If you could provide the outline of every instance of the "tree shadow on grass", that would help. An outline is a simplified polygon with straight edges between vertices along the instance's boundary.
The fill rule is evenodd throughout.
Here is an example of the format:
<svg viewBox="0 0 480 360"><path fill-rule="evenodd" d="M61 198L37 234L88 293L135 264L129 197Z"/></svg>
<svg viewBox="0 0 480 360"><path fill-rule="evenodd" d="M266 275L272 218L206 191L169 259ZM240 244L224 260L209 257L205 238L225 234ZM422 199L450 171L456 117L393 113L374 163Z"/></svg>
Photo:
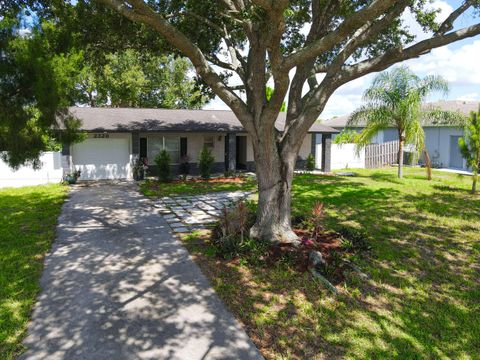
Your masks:
<svg viewBox="0 0 480 360"><path fill-rule="evenodd" d="M468 224L479 218L479 206L476 199L470 200L460 192L443 192L433 187L433 193L406 193L390 187L372 188L358 180L335 177L304 176L295 180L293 207L296 214L308 214L313 204L318 200L326 204L327 214L325 222L329 228L335 228L341 224L355 224L362 227L370 234L372 250L358 261L362 268L372 278L364 284L347 280L346 287L359 286L362 295L358 297L344 296L334 299L306 274L300 275L282 264L274 268L254 267L247 269L217 262L210 278L222 280L221 295L245 323L258 346L276 355L306 358L322 355L331 358L355 357L360 358L414 358L445 357L456 358L467 355L475 355L480 345L480 335L478 299L480 292L480 270L471 261L480 253L473 240L476 227L466 228ZM465 215L465 208L473 208L471 214ZM385 182L390 183L394 174L387 176ZM439 216L445 217L445 221L438 221Z"/></svg>

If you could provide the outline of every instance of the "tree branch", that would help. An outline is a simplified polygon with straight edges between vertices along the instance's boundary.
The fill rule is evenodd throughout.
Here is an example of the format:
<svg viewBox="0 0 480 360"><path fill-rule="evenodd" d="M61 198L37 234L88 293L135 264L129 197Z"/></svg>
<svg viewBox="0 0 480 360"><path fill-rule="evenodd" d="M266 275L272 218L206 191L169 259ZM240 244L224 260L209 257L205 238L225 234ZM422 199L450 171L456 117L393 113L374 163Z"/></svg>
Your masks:
<svg viewBox="0 0 480 360"><path fill-rule="evenodd" d="M440 26L438 30L435 34L436 35L442 35L449 31L453 30L453 24L457 18L473 5L473 1L469 0L465 0L456 10L454 10Z"/></svg>
<svg viewBox="0 0 480 360"><path fill-rule="evenodd" d="M173 46L190 59L197 72L202 78L215 92L234 112L247 130L252 130L251 124L245 120L251 118L246 105L240 97L232 91L229 88L222 80L218 74L212 69L203 53L191 40L152 9L142 0L129 0L125 1L119 0L96 0L112 8L134 22L140 22L153 28L160 34Z"/></svg>
<svg viewBox="0 0 480 360"><path fill-rule="evenodd" d="M323 53L332 49L337 44L345 40L349 35L357 30L366 23L372 21L385 12L393 5L395 4L395 0L374 0L369 6L357 12L345 20L333 31L328 33L327 35L313 42L309 45L285 58L283 65L285 72L299 64L315 58Z"/></svg>
<svg viewBox="0 0 480 360"><path fill-rule="evenodd" d="M376 72L384 70L395 63L418 57L431 51L432 49L447 45L453 42L478 35L480 34L480 24L476 24L444 35L439 35L422 41L404 49L398 47L388 51L384 54L375 58L363 61L354 65L346 67L336 75L341 79L342 84L372 72Z"/></svg>

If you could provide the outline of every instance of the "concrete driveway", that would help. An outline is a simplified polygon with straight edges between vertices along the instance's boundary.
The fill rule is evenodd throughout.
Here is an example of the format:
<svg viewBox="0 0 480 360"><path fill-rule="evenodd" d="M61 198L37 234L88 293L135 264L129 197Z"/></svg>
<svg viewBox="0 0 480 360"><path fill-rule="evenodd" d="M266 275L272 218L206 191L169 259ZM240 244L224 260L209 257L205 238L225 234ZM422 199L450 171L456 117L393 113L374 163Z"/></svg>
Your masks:
<svg viewBox="0 0 480 360"><path fill-rule="evenodd" d="M41 278L41 291L24 344L29 349L20 357L24 359L228 359L257 359L261 356L244 331L218 298L206 279L178 240L173 237L167 224L150 202L139 194L133 184L99 184L75 189L64 206L59 221L57 239L45 262L45 270Z"/></svg>

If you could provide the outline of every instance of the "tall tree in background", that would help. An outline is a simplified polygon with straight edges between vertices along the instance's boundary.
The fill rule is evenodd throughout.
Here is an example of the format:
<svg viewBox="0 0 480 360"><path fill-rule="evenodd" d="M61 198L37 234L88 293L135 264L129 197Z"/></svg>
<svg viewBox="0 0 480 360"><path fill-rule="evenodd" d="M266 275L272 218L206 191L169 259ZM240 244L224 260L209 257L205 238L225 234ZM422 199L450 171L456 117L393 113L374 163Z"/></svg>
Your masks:
<svg viewBox="0 0 480 360"><path fill-rule="evenodd" d="M73 142L83 139L78 130L81 124L71 117L65 109L73 105L179 108L201 108L211 96L211 91L191 75L193 71L190 61L177 55L165 55L164 43L160 39L110 9L80 2L74 6L58 1L13 0L6 2L0 1L0 109L0 156L13 167L28 164L39 165L38 158L42 151L57 150L62 142Z"/></svg>
<svg viewBox="0 0 480 360"><path fill-rule="evenodd" d="M327 0L312 1L304 0L217 0L195 1L96 0L117 11L127 18L157 32L171 47L190 59L200 77L233 111L252 139L259 186L259 200L256 222L250 232L251 236L274 242L299 242L290 224L291 192L295 161L302 142L312 124L317 120L333 92L344 84L370 73L381 71L396 63L423 55L431 50L480 33L480 23L460 29L455 27L456 18L479 6L478 0L464 1L442 22L436 22L437 10L429 10L425 0L361 0L357 1ZM408 8L427 34L427 39L416 42L403 23L402 16ZM287 122L281 131L276 129L275 124L283 103L288 94ZM218 69L237 76L239 84L231 85ZM266 87L269 80L275 89L269 101L266 96ZM236 91L243 87L244 98Z"/></svg>
<svg viewBox="0 0 480 360"><path fill-rule="evenodd" d="M366 122L366 126L357 139L357 144L363 146L368 145L379 131L392 127L397 130L399 142L398 159L398 177L403 178L404 147L406 143L413 144L418 152L423 151L425 146L425 136L422 124L422 119L430 117L433 110L422 110L422 104L433 91L448 92L448 83L439 76L428 76L422 79L417 76L406 67L402 66L380 74L375 78L370 88L365 91L363 98L367 103L352 114L348 122L348 126L356 125L360 122Z"/></svg>
<svg viewBox="0 0 480 360"><path fill-rule="evenodd" d="M477 192L477 188L478 174L480 166L480 110L476 113L472 112L468 121L464 129L464 137L459 139L459 145L462 155L466 160L468 165L471 169L473 173L472 188L471 192L474 194Z"/></svg>

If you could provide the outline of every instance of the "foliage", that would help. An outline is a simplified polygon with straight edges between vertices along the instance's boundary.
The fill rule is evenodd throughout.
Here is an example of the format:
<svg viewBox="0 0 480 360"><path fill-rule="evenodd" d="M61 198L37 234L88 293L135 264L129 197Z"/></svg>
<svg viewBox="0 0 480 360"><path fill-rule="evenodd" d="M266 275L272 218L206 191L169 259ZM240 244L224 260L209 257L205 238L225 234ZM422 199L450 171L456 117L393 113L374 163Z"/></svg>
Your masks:
<svg viewBox="0 0 480 360"><path fill-rule="evenodd" d="M69 71L61 61L57 61L45 44L45 40L39 31L34 29L30 36L19 36L20 19L14 18L0 18L0 46L2 53L0 57L0 125L0 149L4 152L1 157L14 168L26 164L31 164L35 167L39 165L38 158L42 151L46 151L59 146L59 143L79 141L82 134L78 134L79 122L71 117L66 111L59 110L68 105L65 89L69 82Z"/></svg>
<svg viewBox="0 0 480 360"><path fill-rule="evenodd" d="M315 158L313 154L309 154L307 157L306 162L306 170L309 171L314 171L315 169Z"/></svg>
<svg viewBox="0 0 480 360"><path fill-rule="evenodd" d="M255 204L249 202L239 201L233 208L229 209L226 207L222 210L217 227L214 230L212 234L212 242L216 249L216 254L224 258L228 259L247 254L251 255L252 251L257 254L266 250L266 247L254 240L245 237L245 233L249 227L253 225L255 218Z"/></svg>
<svg viewBox="0 0 480 360"><path fill-rule="evenodd" d="M205 180L209 179L211 177L212 169L213 164L215 159L214 158L211 151L208 147L204 147L200 153L198 161L199 160L198 164L201 177Z"/></svg>
<svg viewBox="0 0 480 360"><path fill-rule="evenodd" d="M474 195L478 189L476 189L478 178L478 174L480 166L480 108L477 113L473 112L471 113L470 118L467 124L464 129L464 137L459 139L459 145L462 155L466 160L468 165L471 169L473 173L472 189L471 191Z"/></svg>
<svg viewBox="0 0 480 360"><path fill-rule="evenodd" d="M365 242L370 249L363 257L352 259L370 278L365 282L354 271L348 273L344 286L338 287L339 295L335 298L307 274L301 275L287 263L272 264L268 260L244 263L243 257L236 261L219 261L216 257L202 256L207 253L208 246L195 248L196 259L222 299L239 319L265 358L309 358L375 359L391 358L391 354L400 359L417 359L434 354L440 358L475 358L478 352L480 325L477 319L479 278L472 264L477 264L480 253L477 239L480 228L480 198L467 195L466 191L471 185L471 177L435 171L433 181L425 180L422 168L406 168L403 182L396 179L396 168L359 170L357 177L337 177L302 174L294 177L292 209L294 215L308 217L314 203L320 199L325 205L324 227L344 233L346 239L358 239L359 246ZM185 245L192 251L194 241Z"/></svg>
<svg viewBox="0 0 480 360"><path fill-rule="evenodd" d="M27 325L40 288L39 279L43 269L43 261L45 254L49 251L51 244L55 238L55 230L61 207L67 195L66 187L58 185L0 189L0 325L0 354L2 359L15 358L22 350L22 340L26 333Z"/></svg>
<svg viewBox="0 0 480 360"><path fill-rule="evenodd" d="M167 182L171 180L172 175L171 162L171 158L169 154L166 150L161 150L159 154L156 156L154 160L158 170L158 180L161 182Z"/></svg>
<svg viewBox="0 0 480 360"><path fill-rule="evenodd" d="M311 237L315 239L319 236L323 229L324 208L324 204L320 202L315 202L312 208L310 218L313 225L313 232Z"/></svg>
<svg viewBox="0 0 480 360"><path fill-rule="evenodd" d="M366 146L378 132L389 127L395 128L398 133L400 144L398 158L399 163L398 170L398 177L402 178L403 156L404 143L413 144L417 151L423 151L425 138L422 122L422 117L429 115L422 110L422 104L432 92L439 91L446 94L448 90L448 82L439 76L431 75L421 79L405 66L401 66L390 71L384 72L376 76L371 86L364 92L364 100L368 103L355 111L351 116L348 122L349 125L355 125L362 121L366 121L366 126L357 138L357 145Z"/></svg>
<svg viewBox="0 0 480 360"><path fill-rule="evenodd" d="M335 144L345 144L356 143L358 139L359 135L355 130L350 129L346 128L348 129L344 129L338 134L337 134L333 140L334 145Z"/></svg>

